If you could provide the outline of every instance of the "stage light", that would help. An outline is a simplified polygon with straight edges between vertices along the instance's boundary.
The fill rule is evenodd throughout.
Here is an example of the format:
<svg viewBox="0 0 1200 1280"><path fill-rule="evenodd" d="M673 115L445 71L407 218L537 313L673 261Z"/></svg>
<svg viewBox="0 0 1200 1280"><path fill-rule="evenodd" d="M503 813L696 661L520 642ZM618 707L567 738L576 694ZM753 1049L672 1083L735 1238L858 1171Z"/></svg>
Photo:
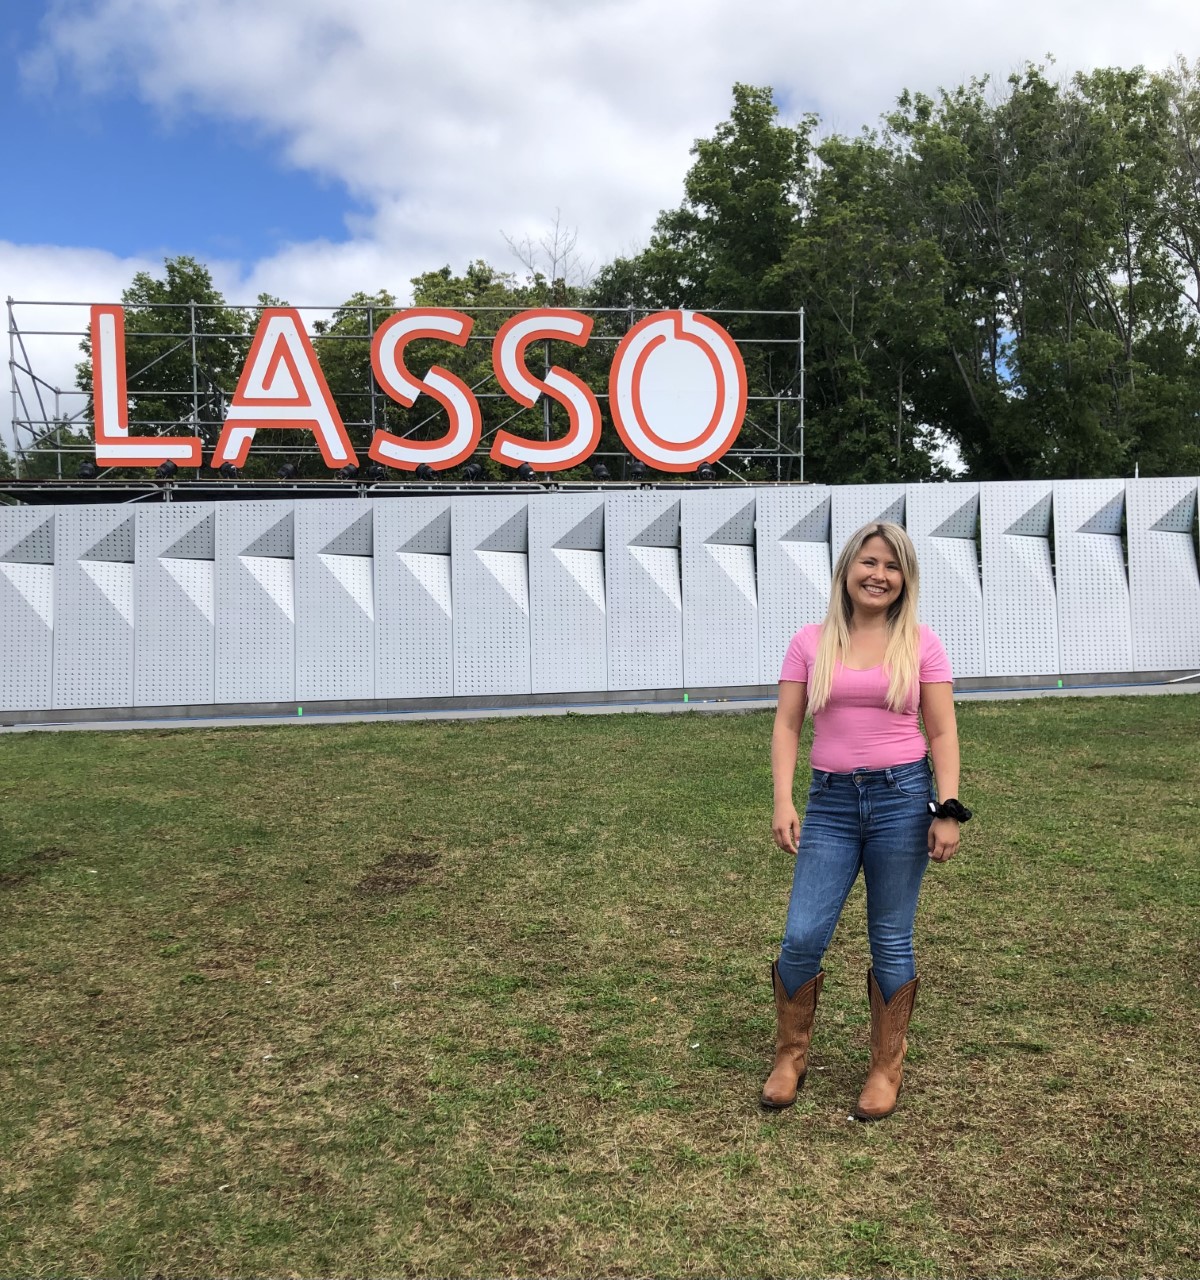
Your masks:
<svg viewBox="0 0 1200 1280"><path fill-rule="evenodd" d="M372 461L367 468L367 478L373 481L382 481L388 479L389 472L387 467L377 461Z"/></svg>
<svg viewBox="0 0 1200 1280"><path fill-rule="evenodd" d="M461 479L468 482L477 482L483 479L485 474L482 466L474 462L470 462L464 467L461 473Z"/></svg>
<svg viewBox="0 0 1200 1280"><path fill-rule="evenodd" d="M429 463L422 463L417 466L415 473L417 479L426 482L431 482L437 480L437 474Z"/></svg>
<svg viewBox="0 0 1200 1280"><path fill-rule="evenodd" d="M646 480L647 474L647 468L645 463L640 459L635 459L630 463L629 470L629 476L635 481L641 482Z"/></svg>
<svg viewBox="0 0 1200 1280"><path fill-rule="evenodd" d="M86 459L80 465L77 472L78 478L86 480L95 479L98 475L98 469L96 463L90 459Z"/></svg>
<svg viewBox="0 0 1200 1280"><path fill-rule="evenodd" d="M289 480L297 478L298 474L298 467L294 464L289 462L284 464L277 470L277 477L281 480Z"/></svg>
<svg viewBox="0 0 1200 1280"><path fill-rule="evenodd" d="M155 472L155 477L159 479L168 479L174 476L178 470L177 464L173 461L169 459L163 461L158 467Z"/></svg>
<svg viewBox="0 0 1200 1280"><path fill-rule="evenodd" d="M603 462L594 463L591 468L593 479L598 482L605 482L611 479L609 470Z"/></svg>
<svg viewBox="0 0 1200 1280"><path fill-rule="evenodd" d="M233 463L227 461L220 466L219 470L219 474L226 479L238 479L240 474L238 467Z"/></svg>
<svg viewBox="0 0 1200 1280"><path fill-rule="evenodd" d="M519 480L526 481L532 481L537 479L536 473L531 465L527 462L523 462L517 470L516 475Z"/></svg>
<svg viewBox="0 0 1200 1280"><path fill-rule="evenodd" d="M357 465L350 463L337 470L337 474L340 479L352 480L357 478L359 473L359 469Z"/></svg>
<svg viewBox="0 0 1200 1280"><path fill-rule="evenodd" d="M704 481L711 481L716 479L716 472L710 463L702 463L697 469L695 474L698 479Z"/></svg>

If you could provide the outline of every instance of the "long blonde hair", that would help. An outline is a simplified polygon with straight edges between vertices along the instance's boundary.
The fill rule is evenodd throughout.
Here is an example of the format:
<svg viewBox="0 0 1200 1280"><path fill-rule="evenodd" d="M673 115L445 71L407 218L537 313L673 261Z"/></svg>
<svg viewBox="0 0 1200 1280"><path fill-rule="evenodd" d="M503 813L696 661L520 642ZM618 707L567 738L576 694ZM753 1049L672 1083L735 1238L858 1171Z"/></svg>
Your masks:
<svg viewBox="0 0 1200 1280"><path fill-rule="evenodd" d="M898 523L874 522L857 530L844 545L833 570L829 607L823 623L814 666L808 684L808 707L814 711L820 710L829 700L835 666L849 654L853 607L847 587L848 574L866 542L874 537L880 537L889 545L901 569L903 584L899 597L889 606L887 616L888 638L883 665L889 677L886 705L891 711L904 712L911 706L919 681L917 605L919 584L919 571L915 549L906 531Z"/></svg>

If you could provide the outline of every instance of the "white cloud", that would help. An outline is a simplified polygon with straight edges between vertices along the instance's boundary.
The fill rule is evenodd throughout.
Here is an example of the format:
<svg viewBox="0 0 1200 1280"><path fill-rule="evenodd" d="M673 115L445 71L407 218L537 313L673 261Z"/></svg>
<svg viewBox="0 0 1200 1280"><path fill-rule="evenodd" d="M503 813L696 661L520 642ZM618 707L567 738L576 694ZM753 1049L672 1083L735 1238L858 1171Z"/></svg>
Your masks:
<svg viewBox="0 0 1200 1280"><path fill-rule="evenodd" d="M1024 62L1056 53L1060 72L1101 65L1165 67L1177 53L1200 52L1200 7L1191 0L1150 0L1132 20L1125 0L1057 4L1017 0L1000 10L942 0L919 0L901 9L858 0L834 6L796 5L794 0L760 0L753 8L725 0L595 0L583 5L534 0L445 0L440 6L406 0L359 0L339 7L320 0L59 0L45 21L45 44L29 56L25 70L44 84L66 76L104 92L132 90L162 113L199 113L273 140L289 163L345 185L369 212L350 221L345 242L295 244L257 264L208 264L229 299L248 302L263 288L299 304L336 303L357 289L388 288L403 297L415 273L483 256L502 268L516 267L501 233L539 235L560 209L564 224L579 229L581 257L600 263L647 239L656 212L679 202L691 144L728 115L732 82L771 83L794 114L817 110L826 128L850 133L877 120L904 87L932 92L986 71L1000 79ZM140 262L63 250L0 248L0 268L36 296L116 297ZM170 243L169 211L164 210L163 242Z"/></svg>
<svg viewBox="0 0 1200 1280"><path fill-rule="evenodd" d="M13 299L13 315L22 335L13 352L14 361L41 379L36 385L27 372L19 371L16 378L18 418L54 418L56 412L68 417L82 407L82 399L75 395L75 365L82 357L78 346L89 320L87 303L117 298L137 271L154 268L154 263L139 259L124 259L100 250L20 245L0 241L0 297ZM11 381L7 367L0 388L0 438L9 449L13 446ZM48 299L84 305L30 306L28 301Z"/></svg>

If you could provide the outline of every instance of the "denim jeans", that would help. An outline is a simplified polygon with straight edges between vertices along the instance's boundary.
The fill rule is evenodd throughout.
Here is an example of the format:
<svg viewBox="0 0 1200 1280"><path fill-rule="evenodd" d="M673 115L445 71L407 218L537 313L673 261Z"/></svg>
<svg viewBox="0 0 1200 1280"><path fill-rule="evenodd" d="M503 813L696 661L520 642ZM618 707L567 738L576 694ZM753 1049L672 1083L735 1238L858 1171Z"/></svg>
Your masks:
<svg viewBox="0 0 1200 1280"><path fill-rule="evenodd" d="M928 862L927 836L931 820L926 803L935 797L929 762L923 760L879 770L858 769L848 774L814 770L801 832L778 971L789 995L816 975L860 866L866 883L868 932L875 978L886 1001L916 974L912 934L920 888Z"/></svg>

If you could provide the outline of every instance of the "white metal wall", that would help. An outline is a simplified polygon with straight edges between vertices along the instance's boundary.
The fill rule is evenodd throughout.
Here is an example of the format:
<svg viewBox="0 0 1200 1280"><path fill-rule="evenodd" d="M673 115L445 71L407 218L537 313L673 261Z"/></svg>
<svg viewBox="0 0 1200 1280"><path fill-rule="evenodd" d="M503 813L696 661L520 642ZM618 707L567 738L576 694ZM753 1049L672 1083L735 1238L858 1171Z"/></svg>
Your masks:
<svg viewBox="0 0 1200 1280"><path fill-rule="evenodd" d="M136 651L134 669L134 704L141 706L205 705L215 701L215 535L216 517L214 505L174 503L139 510L136 523L134 581L134 609L136 621Z"/></svg>
<svg viewBox="0 0 1200 1280"><path fill-rule="evenodd" d="M1200 666L1200 582L1193 531L1197 520L1197 481L1193 479L1165 478L1127 481L1129 578L1134 666L1138 669L1171 670Z"/></svg>
<svg viewBox="0 0 1200 1280"><path fill-rule="evenodd" d="M451 567L451 538L452 500L424 497L375 503L374 565L376 601L376 659L375 688L377 698L450 697L454 692L454 642Z"/></svg>
<svg viewBox="0 0 1200 1280"><path fill-rule="evenodd" d="M955 676L976 677L984 675L986 666L983 632L983 595L980 576L977 534L979 515L979 486L969 483L908 486L906 498L907 528L917 553L920 573L919 598L919 619L935 631L944 644Z"/></svg>
<svg viewBox="0 0 1200 1280"><path fill-rule="evenodd" d="M1131 670L1133 666L1129 591L1121 537L1125 513L1125 482L1118 480L1054 481L1053 496L1056 569L1062 671L1073 674Z"/></svg>
<svg viewBox="0 0 1200 1280"><path fill-rule="evenodd" d="M1200 669L1200 575L1196 557L1197 478L924 485L731 487L501 495L0 509L0 711L562 693L772 685L793 631L825 614L832 558L855 528L875 518L905 521L921 556L921 616L941 634L959 678Z"/></svg>
<svg viewBox="0 0 1200 1280"><path fill-rule="evenodd" d="M680 531L681 496L667 490L607 494L606 500L606 575L608 595L609 688L615 690L665 688L680 688L683 683L683 642Z"/></svg>
<svg viewBox="0 0 1200 1280"><path fill-rule="evenodd" d="M296 629L295 633L296 701L372 699L375 695L374 506L351 500L297 501L294 512L295 538Z"/></svg>
<svg viewBox="0 0 1200 1280"><path fill-rule="evenodd" d="M684 684L698 688L757 684L759 680L759 609L755 556L756 499L754 490L742 486L696 493L691 500L681 505L681 524Z"/></svg>
<svg viewBox="0 0 1200 1280"><path fill-rule="evenodd" d="M0 513L0 708L15 710L39 710L53 707L55 508L1 508Z"/></svg>
<svg viewBox="0 0 1200 1280"><path fill-rule="evenodd" d="M215 666L215 698L217 702L295 702L295 562L294 501L219 503L216 510L215 549L215 574L217 618Z"/></svg>
<svg viewBox="0 0 1200 1280"><path fill-rule="evenodd" d="M529 499L523 496L492 495L455 500L451 524L451 574L455 610L454 689L456 695L520 694L531 692L529 574Z"/></svg>
<svg viewBox="0 0 1200 1280"><path fill-rule="evenodd" d="M1058 614L1050 536L1052 531L1053 481L982 483L980 496L986 671L990 675L1053 675L1061 672Z"/></svg>
<svg viewBox="0 0 1200 1280"><path fill-rule="evenodd" d="M608 688L606 583L604 569L605 535L605 503L602 493L551 494L529 504L529 558L532 691L536 693L602 691Z"/></svg>
<svg viewBox="0 0 1200 1280"><path fill-rule="evenodd" d="M764 489L758 494L757 569L760 609L760 684L771 684L777 680L791 636L803 626L821 621L827 608L831 581L831 488L821 485Z"/></svg>

